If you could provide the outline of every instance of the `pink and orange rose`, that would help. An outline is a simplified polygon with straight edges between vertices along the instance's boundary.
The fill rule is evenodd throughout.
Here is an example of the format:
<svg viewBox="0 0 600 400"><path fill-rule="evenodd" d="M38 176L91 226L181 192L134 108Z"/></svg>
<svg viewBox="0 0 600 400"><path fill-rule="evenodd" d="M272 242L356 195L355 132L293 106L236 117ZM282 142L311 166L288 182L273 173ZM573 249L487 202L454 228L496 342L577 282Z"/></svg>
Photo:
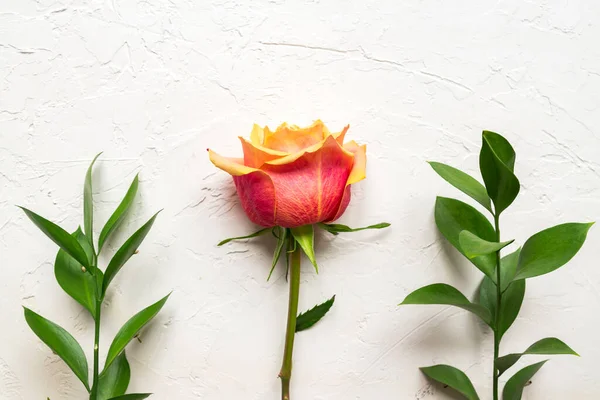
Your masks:
<svg viewBox="0 0 600 400"><path fill-rule="evenodd" d="M243 158L226 158L209 149L209 156L214 165L232 175L243 207L247 215L254 223L266 227L279 226L290 228L322 222L330 222L339 218L348 206L351 196L350 185L366 178L366 145L358 145L355 141L344 142L345 135L349 128L347 125L341 132L331 133L322 122L318 120L307 128L300 128L294 125L281 124L274 132L267 127L254 126L249 140L240 137L243 151Z"/></svg>

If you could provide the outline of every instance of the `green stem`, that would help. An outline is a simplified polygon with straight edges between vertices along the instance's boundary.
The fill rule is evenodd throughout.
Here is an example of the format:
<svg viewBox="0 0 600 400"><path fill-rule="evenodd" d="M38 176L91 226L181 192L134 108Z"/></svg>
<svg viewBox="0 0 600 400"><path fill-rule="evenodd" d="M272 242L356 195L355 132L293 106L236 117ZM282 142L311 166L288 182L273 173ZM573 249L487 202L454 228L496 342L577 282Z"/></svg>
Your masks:
<svg viewBox="0 0 600 400"><path fill-rule="evenodd" d="M499 356L500 339L499 330L499 324L501 312L501 302L502 298L501 281L500 258L500 250L496 254L496 310L494 328L494 347L493 370L493 400L498 400L498 384L499 374L494 362ZM495 228L496 234L496 241L500 243L499 215L494 215Z"/></svg>
<svg viewBox="0 0 600 400"><path fill-rule="evenodd" d="M291 237L289 248L295 248L291 253L289 257L289 280L290 284L287 326L286 330L284 356L281 369L279 375L282 385L282 400L290 400L290 382L292 370L292 359L293 349L296 327L296 321L298 310L300 280L301 258L301 251L300 246L295 246L294 239Z"/></svg>
<svg viewBox="0 0 600 400"><path fill-rule="evenodd" d="M93 382L92 389L90 395L90 400L95 400L98 398L99 384L98 386L99 370L99 346L100 332L101 310L102 300L97 298L96 303L95 332L94 347L94 355L93 378Z"/></svg>

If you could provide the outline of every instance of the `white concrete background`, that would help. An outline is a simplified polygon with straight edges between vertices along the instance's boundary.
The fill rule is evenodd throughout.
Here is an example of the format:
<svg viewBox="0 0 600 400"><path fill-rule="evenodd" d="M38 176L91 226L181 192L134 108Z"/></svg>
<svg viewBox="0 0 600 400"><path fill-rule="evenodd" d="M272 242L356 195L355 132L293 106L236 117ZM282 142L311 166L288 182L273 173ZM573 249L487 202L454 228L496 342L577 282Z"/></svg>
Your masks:
<svg viewBox="0 0 600 400"><path fill-rule="evenodd" d="M350 122L349 138L368 144L368 179L354 187L354 198L341 222L356 226L387 220L394 224L390 230L318 238L319 277L305 265L301 291L302 310L337 293L335 308L316 328L298 335L292 388L295 400L451 399L440 386L429 384L416 367L447 362L467 371L483 399L490 400L492 335L464 311L442 307L396 307L406 294L422 285L445 281L472 295L481 276L437 234L432 213L436 194L466 198L437 177L425 161L438 159L476 174L481 129L501 131L515 146L518 156L516 171L522 183L521 195L503 217L503 237L522 241L537 231L560 222L600 220L600 47L600 3L591 1L330 1L52 0L2 0L0 12L0 399L83 399L86 393L71 372L30 332L23 319L21 305L30 307L72 331L90 355L93 330L89 317L55 283L52 266L56 249L13 205L25 205L72 230L81 222L82 182L89 160L99 151L105 151L94 173L97 221L106 221L137 171L141 171L140 193L122 234L111 242L110 252L155 211L165 207L141 251L115 279L104 314L103 355L117 330L131 315L172 290L173 296L151 327L128 349L133 371L131 391L153 391L156 399L277 399L288 291L281 267L267 284L266 279L274 241L266 239L216 248L219 239L253 231L236 200L229 176L210 165L205 150L208 146L228 155L241 154L236 136L249 134L253 122L275 126L283 121L304 125L319 117L335 130ZM595 227L580 254L566 267L553 274L530 280L522 313L503 342L503 352L519 351L541 337L556 336L570 344L582 357L556 357L542 369L524 395L527 400L599 399L600 391L598 331L600 327L600 231Z"/></svg>

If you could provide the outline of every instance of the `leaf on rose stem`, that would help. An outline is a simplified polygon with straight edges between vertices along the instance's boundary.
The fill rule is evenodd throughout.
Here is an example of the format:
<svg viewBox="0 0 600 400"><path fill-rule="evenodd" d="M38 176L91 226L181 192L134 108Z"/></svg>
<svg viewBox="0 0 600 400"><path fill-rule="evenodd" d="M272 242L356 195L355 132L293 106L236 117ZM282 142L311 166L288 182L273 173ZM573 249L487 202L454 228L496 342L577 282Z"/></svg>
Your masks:
<svg viewBox="0 0 600 400"><path fill-rule="evenodd" d="M520 310L524 297L526 285L524 280L516 281L509 285L508 289L502 294L502 301L501 314L498 321L498 327L495 326L497 307L497 288L494 282L488 277L484 277L480 287L479 304L486 308L490 312L492 324L490 326L497 331L500 338L502 337L515 321Z"/></svg>
<svg viewBox="0 0 600 400"><path fill-rule="evenodd" d="M104 226L99 236L98 249L98 253L100 253L106 241L115 230L116 230L123 220L134 199L138 189L139 183L139 177L136 175L129 188L125 196Z"/></svg>
<svg viewBox="0 0 600 400"><path fill-rule="evenodd" d="M106 400L125 394L130 381L130 366L128 360L127 360L125 351L123 351L114 361L107 370L103 371L99 377L98 398L97 400Z"/></svg>
<svg viewBox="0 0 600 400"><path fill-rule="evenodd" d="M217 246L221 246L235 240L239 240L248 239L252 238L257 237L271 230L271 228L263 228L251 234L244 236L230 238L220 241Z"/></svg>
<svg viewBox="0 0 600 400"><path fill-rule="evenodd" d="M94 318L96 317L97 278L102 276L102 270L96 270L96 276L83 272L81 264L63 250L59 249L54 265L54 272L57 282L65 292L89 311ZM89 257L94 253L88 239L79 227L72 235L79 243Z"/></svg>
<svg viewBox="0 0 600 400"><path fill-rule="evenodd" d="M127 321L115 336L108 351L106 362L103 370L107 370L120 353L124 350L127 345L143 327L155 317L165 304L170 295L170 294L139 312Z"/></svg>
<svg viewBox="0 0 600 400"><path fill-rule="evenodd" d="M93 209L92 186L92 173L94 164L98 157L103 153L98 153L94 158L88 168L85 179L84 184L83 208L84 210L84 229L85 235L88 239L92 249L94 249L93 234Z"/></svg>
<svg viewBox="0 0 600 400"><path fill-rule="evenodd" d="M474 178L462 171L445 164L437 162L429 162L434 171L450 184L475 200L492 213L491 201L484 186Z"/></svg>
<svg viewBox="0 0 600 400"><path fill-rule="evenodd" d="M386 222L380 223L364 227L356 228L351 228L348 226L340 224L331 224L319 223L318 225L323 229L334 235L338 235L340 233L358 232L358 231L374 229L383 229L392 225Z"/></svg>
<svg viewBox="0 0 600 400"><path fill-rule="evenodd" d="M487 241L494 241L496 236L495 231L488 219L473 207L461 201L454 199L442 197L437 197L435 207L435 219L437 227L446 239L464 256L464 252L460 245L459 235L461 231L466 230ZM473 264L486 275L492 277L495 271L496 258L494 254L489 254L469 259Z"/></svg>
<svg viewBox="0 0 600 400"><path fill-rule="evenodd" d="M507 381L503 390L503 400L521 400L524 387L529 383L532 378L539 370L548 360L545 360L526 367L520 370Z"/></svg>
<svg viewBox="0 0 600 400"><path fill-rule="evenodd" d="M440 365L442 364L428 367L419 368L425 375L434 380L444 384L460 393L469 400L480 400L473 385L467 375L457 368L447 365Z"/></svg>
<svg viewBox="0 0 600 400"><path fill-rule="evenodd" d="M549 337L540 340L531 345L523 353L513 353L500 357L495 360L495 365L500 375L502 375L505 371L511 367L524 355L571 355L580 356L576 352L563 342L557 338Z"/></svg>
<svg viewBox="0 0 600 400"><path fill-rule="evenodd" d="M304 225L304 226L293 228L292 227L290 231L296 242L302 249L309 259L313 265L318 274L318 266L316 260L314 249L314 225Z"/></svg>
<svg viewBox="0 0 600 400"><path fill-rule="evenodd" d="M62 249L82 265L91 273L91 261L82 247L77 240L62 228L59 226L31 211L25 208L20 207L36 226Z"/></svg>
<svg viewBox="0 0 600 400"><path fill-rule="evenodd" d="M152 395L152 393L140 393L136 394L128 394L111 398L111 399L108 400L140 400L145 399Z"/></svg>
<svg viewBox="0 0 600 400"><path fill-rule="evenodd" d="M55 353L65 362L84 385L88 391L90 391L88 379L88 364L84 353L81 347L74 337L63 328L49 320L24 307L24 313L26 321L33 332Z"/></svg>
<svg viewBox="0 0 600 400"><path fill-rule="evenodd" d="M490 311L481 305L470 302L462 293L455 288L449 285L440 283L426 286L416 290L409 294L400 305L418 304L425 305L449 305L458 307L464 309L473 313L483 320L488 326L492 323Z"/></svg>
<svg viewBox="0 0 600 400"><path fill-rule="evenodd" d="M510 144L505 138L498 134L490 131L484 131L482 135L482 147L480 153L480 168L485 185L489 196L493 201L496 214L499 215L515 200L520 190L520 185L519 181L513 173L516 156L514 150Z"/></svg>
<svg viewBox="0 0 600 400"><path fill-rule="evenodd" d="M317 305L311 309L305 312L298 315L296 322L296 332L300 332L310 328L323 318L333 305L335 300L335 295L325 302L321 304Z"/></svg>
<svg viewBox="0 0 600 400"><path fill-rule="evenodd" d="M112 258L107 267L105 273L102 286L102 296L104 296L111 282L123 266L138 249L149 232L156 218L161 211L159 211L152 217L127 240L119 249Z"/></svg>
<svg viewBox="0 0 600 400"><path fill-rule="evenodd" d="M274 270L280 258L282 250L286 242L288 234L288 229L281 227L274 227L273 232L278 229L278 234L274 236L276 236L278 240L274 254L272 263L272 267L270 271L268 276L267 281L269 281Z"/></svg>
<svg viewBox="0 0 600 400"><path fill-rule="evenodd" d="M530 237L524 244L520 254L515 280L536 277L553 271L564 265L574 257L583 245L587 236L588 231L594 223L566 223L549 228L539 232Z"/></svg>
<svg viewBox="0 0 600 400"><path fill-rule="evenodd" d="M480 256L494 253L514 242L514 239L509 241L501 242L494 242L485 240L480 238L476 235L466 230L462 230L459 235L459 243L465 255L470 259Z"/></svg>

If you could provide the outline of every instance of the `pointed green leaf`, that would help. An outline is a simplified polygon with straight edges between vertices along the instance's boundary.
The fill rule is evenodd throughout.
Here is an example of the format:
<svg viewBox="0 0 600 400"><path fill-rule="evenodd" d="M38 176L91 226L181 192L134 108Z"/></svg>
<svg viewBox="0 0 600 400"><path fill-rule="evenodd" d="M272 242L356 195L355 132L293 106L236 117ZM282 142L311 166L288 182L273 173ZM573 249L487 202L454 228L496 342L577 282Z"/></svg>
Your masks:
<svg viewBox="0 0 600 400"><path fill-rule="evenodd" d="M99 377L98 400L107 400L114 397L124 395L130 382L130 366L128 360L127 360L125 351L123 351L114 361L107 370L104 371Z"/></svg>
<svg viewBox="0 0 600 400"><path fill-rule="evenodd" d="M503 392L503 400L521 400L524 387L529 383L532 378L547 361L547 360L528 366L522 369L509 379L505 385Z"/></svg>
<svg viewBox="0 0 600 400"><path fill-rule="evenodd" d="M508 369L514 365L522 356L527 355L572 355L579 356L575 351L559 339L550 337L551 338L545 338L538 341L533 344L522 353L512 353L502 357L499 357L495 362L496 367L501 375Z"/></svg>
<svg viewBox="0 0 600 400"><path fill-rule="evenodd" d="M150 230L157 216L160 211L151 218L128 239L115 254L107 266L104 277L102 288L102 296L104 296L109 285L119 271L123 266L137 250Z"/></svg>
<svg viewBox="0 0 600 400"><path fill-rule="evenodd" d="M521 247L514 252L505 256L501 260L501 271L501 289L503 293L514 279L516 273L518 262L519 256L521 251Z"/></svg>
<svg viewBox="0 0 600 400"><path fill-rule="evenodd" d="M442 383L459 392L469 400L480 400L473 385L465 373L454 367L447 365L435 365L433 366L420 368L421 371L430 378Z"/></svg>
<svg viewBox="0 0 600 400"><path fill-rule="evenodd" d="M495 231L489 220L473 207L465 203L455 199L441 197L437 197L435 208L435 219L437 227L446 239L460 252L464 255L464 252L461 247L459 237L461 231L466 230L487 241L494 241L496 236ZM489 254L469 259L473 264L486 275L492 277L495 271L496 258L494 254Z"/></svg>
<svg viewBox="0 0 600 400"><path fill-rule="evenodd" d="M498 329L500 338L505 334L515 321L522 305L525 293L526 285L524 280L521 281L513 282L502 295L502 303L501 312Z"/></svg>
<svg viewBox="0 0 600 400"><path fill-rule="evenodd" d="M64 329L58 325L48 320L29 309L24 307L24 314L27 323L34 333L55 353L65 362L84 385L89 393L88 372L88 366L86 357L81 347L74 337Z"/></svg>
<svg viewBox="0 0 600 400"><path fill-rule="evenodd" d="M84 230L85 234L88 239L92 249L94 249L93 234L93 209L92 186L92 173L94 164L97 159L102 153L100 153L95 156L90 165L87 171L84 184L84 194L83 198L84 206L83 204L84 212Z"/></svg>
<svg viewBox="0 0 600 400"><path fill-rule="evenodd" d="M462 293L452 286L445 284L433 284L416 290L409 294L400 305L416 304L439 305L449 305L462 308L473 313L483 320L486 324L491 325L491 319L490 313L486 308L481 305L470 302Z"/></svg>
<svg viewBox="0 0 600 400"><path fill-rule="evenodd" d="M318 274L318 266L316 260L314 249L314 229L313 225L305 225L300 227L295 228L291 228L291 232L296 242L298 243L313 265Z"/></svg>
<svg viewBox="0 0 600 400"><path fill-rule="evenodd" d="M478 202L489 211L492 212L491 201L484 186L474 178L460 170L459 170L448 165L436 162L429 162L432 168L445 180L452 185Z"/></svg>
<svg viewBox="0 0 600 400"><path fill-rule="evenodd" d="M136 175L125 196L104 226L99 236L98 249L98 254L101 251L107 239L118 227L123 220L134 199L138 189L139 180L138 175Z"/></svg>
<svg viewBox="0 0 600 400"><path fill-rule="evenodd" d="M480 153L480 168L487 191L488 195L493 201L496 214L499 215L509 206L510 206L518 194L520 189L520 184L513 172L515 160L515 153L509 142L499 134L484 130L482 147Z"/></svg>
<svg viewBox="0 0 600 400"><path fill-rule="evenodd" d="M492 328L496 329L500 338L504 335L514 322L520 310L523 300L525 292L525 280L513 282L502 295L502 301L501 314L498 321L498 327L495 326L497 307L497 291L495 283L488 277L484 277L480 289L479 303L487 309L491 313Z"/></svg>
<svg viewBox="0 0 600 400"><path fill-rule="evenodd" d="M263 228L251 234L244 236L230 238L220 241L217 246L221 246L235 240L239 240L248 239L252 238L257 237L267 232L273 228Z"/></svg>
<svg viewBox="0 0 600 400"><path fill-rule="evenodd" d="M274 270L280 258L281 253L286 241L288 234L288 229L281 227L272 228L278 230L278 235L276 236L278 240L276 248L274 254L273 258L272 267L270 271L268 276L267 281L269 281Z"/></svg>
<svg viewBox="0 0 600 400"><path fill-rule="evenodd" d="M111 399L108 400L140 400L145 399L152 395L151 393L146 393L142 394L129 394L111 398Z"/></svg>
<svg viewBox="0 0 600 400"><path fill-rule="evenodd" d="M323 318L333 305L335 300L335 295L325 302L316 306L309 310L305 312L298 315L296 322L296 332L300 332L304 330L308 329L314 325L322 318Z"/></svg>
<svg viewBox="0 0 600 400"><path fill-rule="evenodd" d="M473 258L494 253L514 242L514 239L509 241L501 242L494 242L485 240L466 230L462 230L459 235L459 243L465 255L469 258Z"/></svg>
<svg viewBox="0 0 600 400"><path fill-rule="evenodd" d="M95 319L96 313L97 284L96 281L97 277L87 273L83 272L81 264L63 250L59 249L54 266L54 271L57 282L65 292L89 311ZM94 253L88 239L79 227L78 230L72 235L79 243L89 257ZM102 276L102 272L98 269L95 274Z"/></svg>
<svg viewBox="0 0 600 400"><path fill-rule="evenodd" d="M72 257L76 259L80 264L85 266L89 271L90 267L90 260L84 250L76 239L59 226L31 211L25 208L20 207L36 226L62 249Z"/></svg>
<svg viewBox="0 0 600 400"><path fill-rule="evenodd" d="M552 227L537 233L528 239L523 246L520 254L517 273L514 279L524 279L539 276L553 271L564 265L575 256L585 241L587 234L593 223L567 223Z"/></svg>
<svg viewBox="0 0 600 400"><path fill-rule="evenodd" d="M319 223L318 225L323 229L327 231L332 234L337 235L340 233L345 233L356 232L365 230L378 229L383 229L392 225L386 222L375 224L364 227L356 228L351 228L348 226L340 224L331 224Z"/></svg>
<svg viewBox="0 0 600 400"><path fill-rule="evenodd" d="M116 335L109 349L104 369L106 370L117 357L124 350L127 345L135 336L151 319L155 317L162 308L170 295L169 294L157 302L139 312L126 322Z"/></svg>

